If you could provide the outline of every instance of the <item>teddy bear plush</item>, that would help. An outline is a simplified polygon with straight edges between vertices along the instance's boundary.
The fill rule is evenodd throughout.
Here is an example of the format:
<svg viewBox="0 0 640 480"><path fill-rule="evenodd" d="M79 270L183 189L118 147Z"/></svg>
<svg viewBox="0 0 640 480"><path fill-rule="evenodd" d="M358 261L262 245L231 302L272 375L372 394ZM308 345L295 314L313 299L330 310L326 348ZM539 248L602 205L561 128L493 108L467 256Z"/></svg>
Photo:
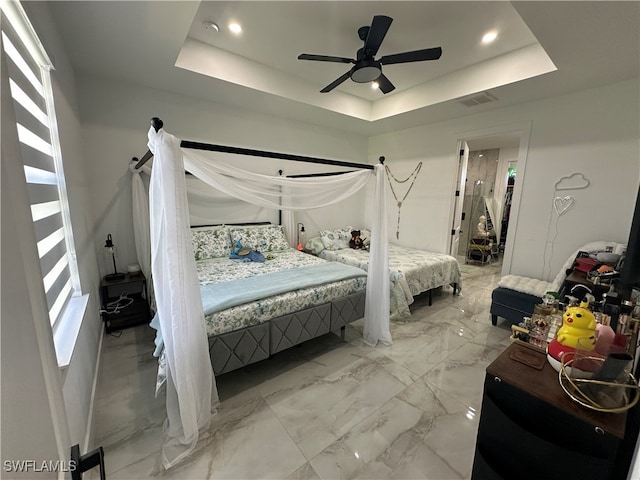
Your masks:
<svg viewBox="0 0 640 480"><path fill-rule="evenodd" d="M354 230L352 231L351 232L351 239L349 242L350 247L354 249L360 249L364 248L364 239L360 238L361 232L360 230Z"/></svg>

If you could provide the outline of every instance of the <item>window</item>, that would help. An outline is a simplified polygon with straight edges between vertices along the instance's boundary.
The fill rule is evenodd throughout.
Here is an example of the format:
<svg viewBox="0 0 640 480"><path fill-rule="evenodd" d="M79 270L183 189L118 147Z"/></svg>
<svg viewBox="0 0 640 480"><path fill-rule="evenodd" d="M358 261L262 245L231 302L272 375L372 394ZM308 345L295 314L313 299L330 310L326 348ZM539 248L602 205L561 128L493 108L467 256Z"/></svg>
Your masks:
<svg viewBox="0 0 640 480"><path fill-rule="evenodd" d="M10 93L13 100L17 130L32 216L42 274L43 286L46 296L51 325L56 326L72 296L81 294L66 192L50 76L53 66L19 2L2 2L2 52L9 77Z"/></svg>

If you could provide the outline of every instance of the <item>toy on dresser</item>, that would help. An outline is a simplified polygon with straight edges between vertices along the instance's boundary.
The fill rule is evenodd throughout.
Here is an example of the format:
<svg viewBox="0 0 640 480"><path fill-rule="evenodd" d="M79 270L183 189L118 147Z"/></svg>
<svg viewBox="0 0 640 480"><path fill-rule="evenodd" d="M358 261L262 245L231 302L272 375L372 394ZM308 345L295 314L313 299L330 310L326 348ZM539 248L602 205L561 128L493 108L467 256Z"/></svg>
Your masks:
<svg viewBox="0 0 640 480"><path fill-rule="evenodd" d="M596 324L595 317L588 307L588 301L582 301L579 306L574 306L568 307L563 315L563 322L557 333L556 338L549 343L547 350L547 357L550 364L558 371L560 370L564 355L570 355L565 360L570 359L578 346L578 340L583 339L580 343L580 348L586 350L595 350L596 342Z"/></svg>

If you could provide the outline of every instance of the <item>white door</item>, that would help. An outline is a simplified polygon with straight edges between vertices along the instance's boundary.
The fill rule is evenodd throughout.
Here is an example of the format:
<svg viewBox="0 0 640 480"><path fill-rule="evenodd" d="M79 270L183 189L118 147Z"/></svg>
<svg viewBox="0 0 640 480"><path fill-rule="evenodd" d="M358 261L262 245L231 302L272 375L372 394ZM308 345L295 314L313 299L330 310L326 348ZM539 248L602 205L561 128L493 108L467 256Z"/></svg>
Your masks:
<svg viewBox="0 0 640 480"><path fill-rule="evenodd" d="M466 141L462 141L460 144L458 162L458 171L456 179L455 196L454 203L455 201L453 221L451 232L450 255L456 257L458 253L460 238L462 231L462 220L464 194L465 187L469 153L469 147Z"/></svg>

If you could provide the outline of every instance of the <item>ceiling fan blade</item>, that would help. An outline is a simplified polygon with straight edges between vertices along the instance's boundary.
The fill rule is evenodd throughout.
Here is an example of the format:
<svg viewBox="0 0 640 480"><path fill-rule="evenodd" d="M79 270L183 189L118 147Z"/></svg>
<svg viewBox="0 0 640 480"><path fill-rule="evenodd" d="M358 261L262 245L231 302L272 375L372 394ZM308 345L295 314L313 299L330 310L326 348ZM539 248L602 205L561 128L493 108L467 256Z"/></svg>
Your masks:
<svg viewBox="0 0 640 480"><path fill-rule="evenodd" d="M349 78L351 74L351 70L349 70L349 71L325 87L319 92L324 93L325 93L329 92Z"/></svg>
<svg viewBox="0 0 640 480"><path fill-rule="evenodd" d="M379 62L384 65L414 62L439 59L442 53L441 47L435 47L437 48L432 48L413 51L395 54L384 56L379 59Z"/></svg>
<svg viewBox="0 0 640 480"><path fill-rule="evenodd" d="M387 94L395 89L395 87L388 79L382 72L376 81L378 83L378 87L383 94Z"/></svg>
<svg viewBox="0 0 640 480"><path fill-rule="evenodd" d="M300 54L297 59L305 60L320 61L342 63L355 63L354 59L350 59L345 57L330 56L310 54Z"/></svg>
<svg viewBox="0 0 640 480"><path fill-rule="evenodd" d="M365 42L363 52L367 55L375 56L379 49L391 24L393 19L387 16L379 15L374 16Z"/></svg>

